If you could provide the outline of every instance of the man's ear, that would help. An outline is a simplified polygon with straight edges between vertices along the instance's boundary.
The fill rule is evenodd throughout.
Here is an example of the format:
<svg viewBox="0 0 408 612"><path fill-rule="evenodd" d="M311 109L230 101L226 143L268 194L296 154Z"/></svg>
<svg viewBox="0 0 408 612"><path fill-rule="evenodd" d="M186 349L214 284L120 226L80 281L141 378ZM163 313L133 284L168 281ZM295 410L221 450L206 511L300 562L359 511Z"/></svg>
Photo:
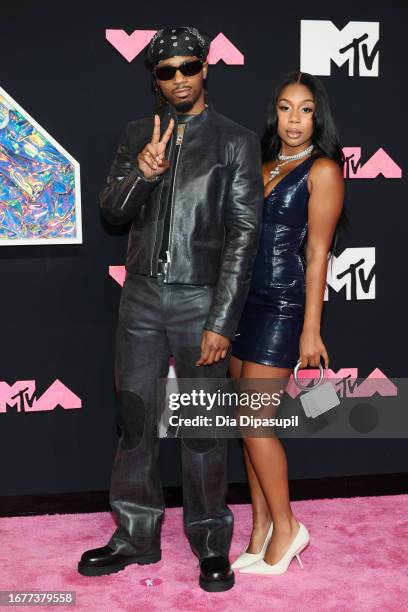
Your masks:
<svg viewBox="0 0 408 612"><path fill-rule="evenodd" d="M208 65L209 67L208 61L207 61L203 63L203 78L206 79L208 74Z"/></svg>

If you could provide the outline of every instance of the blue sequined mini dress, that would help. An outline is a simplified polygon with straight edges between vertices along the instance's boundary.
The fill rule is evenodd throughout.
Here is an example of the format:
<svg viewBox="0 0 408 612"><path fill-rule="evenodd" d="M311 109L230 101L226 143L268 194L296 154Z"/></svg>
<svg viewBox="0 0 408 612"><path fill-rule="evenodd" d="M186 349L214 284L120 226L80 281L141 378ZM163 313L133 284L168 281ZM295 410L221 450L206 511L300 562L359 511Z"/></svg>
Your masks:
<svg viewBox="0 0 408 612"><path fill-rule="evenodd" d="M259 246L254 265L250 289L232 347L232 355L242 360L273 366L294 368L299 357L299 341L303 325L305 306L305 262L304 249L307 237L307 228L309 193L307 183L310 169L318 154L315 154L303 161L280 180L264 200L262 228Z"/></svg>

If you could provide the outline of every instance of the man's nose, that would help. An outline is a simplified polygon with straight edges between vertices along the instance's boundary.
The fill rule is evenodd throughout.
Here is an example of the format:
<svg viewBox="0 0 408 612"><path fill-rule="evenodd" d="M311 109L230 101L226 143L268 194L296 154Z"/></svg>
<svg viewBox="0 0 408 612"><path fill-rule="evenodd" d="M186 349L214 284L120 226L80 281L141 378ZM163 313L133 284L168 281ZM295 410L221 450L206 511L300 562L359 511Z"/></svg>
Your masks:
<svg viewBox="0 0 408 612"><path fill-rule="evenodd" d="M175 79L176 84L180 84L186 82L186 78L179 69L178 69L175 74L174 81Z"/></svg>

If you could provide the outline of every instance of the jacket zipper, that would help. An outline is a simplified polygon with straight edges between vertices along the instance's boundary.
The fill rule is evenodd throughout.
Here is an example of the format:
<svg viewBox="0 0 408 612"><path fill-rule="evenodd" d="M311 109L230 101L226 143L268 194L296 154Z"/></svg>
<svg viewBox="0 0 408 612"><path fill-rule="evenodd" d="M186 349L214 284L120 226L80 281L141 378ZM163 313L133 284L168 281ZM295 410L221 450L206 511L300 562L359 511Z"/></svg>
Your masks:
<svg viewBox="0 0 408 612"><path fill-rule="evenodd" d="M167 263L164 278L164 282L168 282L169 270L171 262L171 256L170 258L172 239L172 227L173 209L174 193L176 181L177 171L179 160L180 158L182 145L187 127L187 124L184 124L184 128L179 145L177 160L173 180L173 187L172 191L170 204L171 208L170 214L169 233L169 240L168 249L166 252L166 257ZM179 137L177 132L176 141Z"/></svg>
<svg viewBox="0 0 408 612"><path fill-rule="evenodd" d="M162 200L162 194L166 177L164 177L162 182L161 187L158 206L157 209L157 213L155 221L156 228L157 228L157 225L162 203L161 198ZM153 275L153 263L155 252L157 240L158 231L156 229L156 233L152 252L151 261L151 269L150 273L152 277ZM173 144L176 140L176 137L173 137L170 147L170 156L169 154L170 159L171 159L173 151L172 146L173 148Z"/></svg>
<svg viewBox="0 0 408 612"><path fill-rule="evenodd" d="M120 210L122 210L126 204L130 197L134 189L137 184L141 179L141 178L139 175L136 180L133 184L126 197L123 203L120 207Z"/></svg>
<svg viewBox="0 0 408 612"><path fill-rule="evenodd" d="M155 222L156 229L157 227L158 220L161 208L161 202L162 194L164 186L164 178L160 187L159 203L158 204L156 217ZM157 239L157 232L158 234L157 230L156 232L151 258L151 269L150 273L152 277L153 275L153 262L155 250Z"/></svg>

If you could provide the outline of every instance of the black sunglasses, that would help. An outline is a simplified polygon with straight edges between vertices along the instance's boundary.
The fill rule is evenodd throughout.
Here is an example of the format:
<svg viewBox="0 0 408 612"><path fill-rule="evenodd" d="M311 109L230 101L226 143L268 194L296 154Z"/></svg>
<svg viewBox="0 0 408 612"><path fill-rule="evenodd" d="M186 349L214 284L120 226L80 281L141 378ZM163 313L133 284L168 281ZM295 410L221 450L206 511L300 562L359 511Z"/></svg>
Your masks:
<svg viewBox="0 0 408 612"><path fill-rule="evenodd" d="M154 70L156 78L160 80L165 81L173 79L178 69L183 75L188 77L196 75L201 71L203 66L203 62L199 60L192 60L194 61L184 62L178 66L169 66L171 65L157 66Z"/></svg>

